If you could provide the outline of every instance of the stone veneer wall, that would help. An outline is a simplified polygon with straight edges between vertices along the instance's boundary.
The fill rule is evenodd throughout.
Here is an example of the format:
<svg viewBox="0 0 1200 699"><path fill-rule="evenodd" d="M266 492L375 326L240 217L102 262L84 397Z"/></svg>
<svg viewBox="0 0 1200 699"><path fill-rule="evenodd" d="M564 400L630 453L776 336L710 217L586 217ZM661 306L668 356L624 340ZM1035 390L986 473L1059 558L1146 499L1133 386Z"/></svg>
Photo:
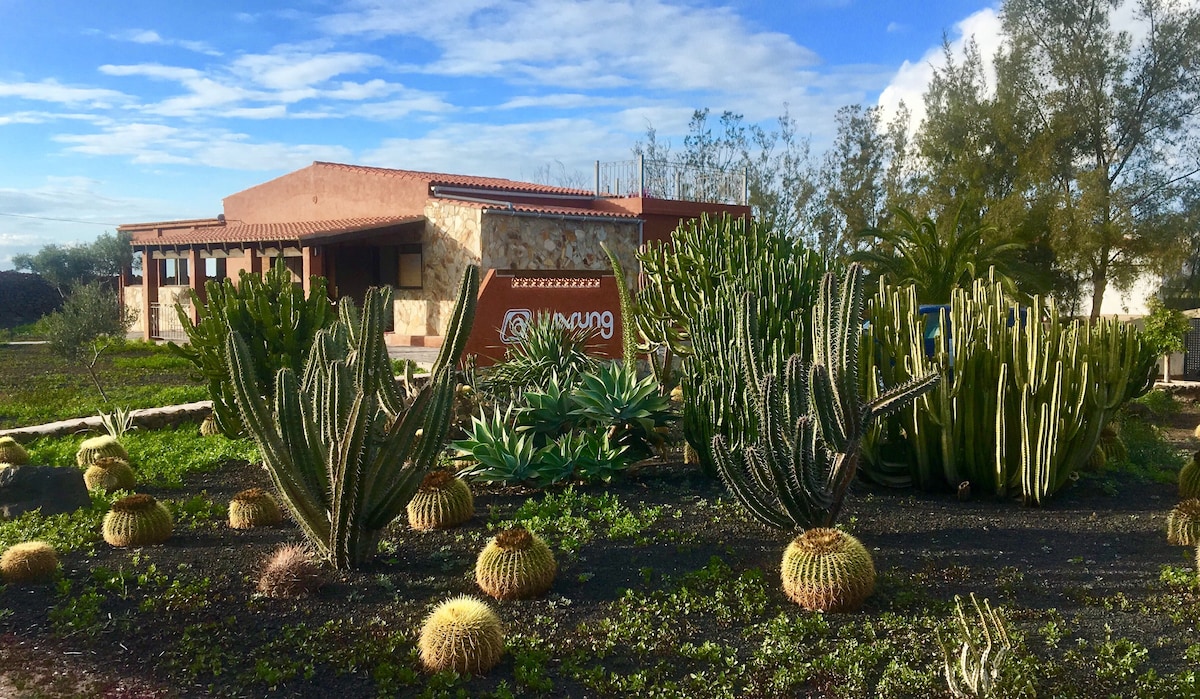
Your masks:
<svg viewBox="0 0 1200 699"><path fill-rule="evenodd" d="M485 211L482 219L482 266L486 269L537 270L587 270L610 271L610 262L599 245L603 242L615 253L623 265L629 286L635 282L638 269L636 252L641 242L639 220L624 222L511 215Z"/></svg>
<svg viewBox="0 0 1200 699"><path fill-rule="evenodd" d="M429 200L424 211L426 221L423 236L423 289L397 289L394 294L394 332L398 335L422 336L427 335L442 335L449 320L466 265L480 263L480 223L482 210L476 206L441 200Z"/></svg>
<svg viewBox="0 0 1200 699"><path fill-rule="evenodd" d="M143 335L145 331L145 322L143 317L143 287L140 285L127 285L123 291L123 302L125 307L133 311L136 317L134 321L129 328L129 332L136 332Z"/></svg>

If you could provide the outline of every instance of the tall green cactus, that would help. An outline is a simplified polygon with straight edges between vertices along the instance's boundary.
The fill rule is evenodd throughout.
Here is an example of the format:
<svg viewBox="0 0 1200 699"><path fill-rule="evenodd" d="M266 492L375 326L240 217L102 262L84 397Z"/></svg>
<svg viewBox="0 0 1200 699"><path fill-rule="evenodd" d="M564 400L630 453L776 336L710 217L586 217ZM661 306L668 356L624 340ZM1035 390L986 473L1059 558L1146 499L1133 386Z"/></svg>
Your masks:
<svg viewBox="0 0 1200 699"><path fill-rule="evenodd" d="M776 528L830 527L835 521L856 473L864 430L878 417L887 414L934 387L940 376L933 371L865 401L860 390L858 369L862 303L862 267L851 264L840 287L833 273L824 274L818 303L813 308L812 333L813 363L807 367L798 353L788 358L781 377L759 358L767 356L758 345L755 309L748 295L742 307L738 346L747 367L746 383L757 388L753 402L758 428L757 436L730 447L721 434L713 437L712 446L719 474L728 487L757 520Z"/></svg>
<svg viewBox="0 0 1200 699"><path fill-rule="evenodd" d="M350 303L343 302L338 322L318 334L302 375L286 367L276 373L273 406L261 394L254 380L253 356L238 332L231 333L227 342L228 374L238 408L250 434L255 438L277 491L313 546L336 568L356 567L374 555L383 529L402 514L425 474L433 467L446 437L456 384L454 370L472 326L479 282L478 267L467 267L444 343L433 368L430 382L407 405L396 385L383 340L385 317L391 310L391 289L369 289L360 315Z"/></svg>
<svg viewBox="0 0 1200 699"><path fill-rule="evenodd" d="M181 306L175 308L188 339L186 346L169 343L170 349L192 363L207 383L217 424L223 433L231 437L239 436L243 430L229 382L225 352L226 342L231 330L241 335L249 351L250 367L261 392L270 396L276 372L285 367L300 373L317 333L335 319L323 277L313 277L308 296L292 282L291 274L281 257L274 266L263 275L242 272L236 285L229 279L208 281L205 286L208 303L201 303L194 291L189 290L190 302L197 308L198 320L194 326Z"/></svg>

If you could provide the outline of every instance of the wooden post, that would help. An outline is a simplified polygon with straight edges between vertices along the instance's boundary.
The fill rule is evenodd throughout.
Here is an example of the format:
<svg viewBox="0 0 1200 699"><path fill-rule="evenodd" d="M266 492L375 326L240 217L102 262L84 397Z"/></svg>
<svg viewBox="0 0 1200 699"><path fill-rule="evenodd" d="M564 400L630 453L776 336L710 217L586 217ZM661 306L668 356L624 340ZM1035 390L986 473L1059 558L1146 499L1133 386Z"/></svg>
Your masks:
<svg viewBox="0 0 1200 699"><path fill-rule="evenodd" d="M199 305L206 303L206 292L205 287L206 273L205 260L201 256L201 250L197 248L190 248L188 258L190 277L189 282L190 288L196 293L196 302L190 306L190 317L193 324L198 323L199 313Z"/></svg>
<svg viewBox="0 0 1200 699"><path fill-rule="evenodd" d="M244 249L247 256L249 264L249 273L261 276L262 272L262 257L254 247L248 247Z"/></svg>
<svg viewBox="0 0 1200 699"><path fill-rule="evenodd" d="M302 277L303 287L306 297L311 291L311 282L310 278L313 276L325 276L325 256L321 247L317 246L302 247Z"/></svg>
<svg viewBox="0 0 1200 699"><path fill-rule="evenodd" d="M160 280L161 282L160 269L161 261L152 258L151 252L148 248L142 252L143 262L143 282L142 305L143 339L149 342L152 338L151 313L152 304L158 303Z"/></svg>

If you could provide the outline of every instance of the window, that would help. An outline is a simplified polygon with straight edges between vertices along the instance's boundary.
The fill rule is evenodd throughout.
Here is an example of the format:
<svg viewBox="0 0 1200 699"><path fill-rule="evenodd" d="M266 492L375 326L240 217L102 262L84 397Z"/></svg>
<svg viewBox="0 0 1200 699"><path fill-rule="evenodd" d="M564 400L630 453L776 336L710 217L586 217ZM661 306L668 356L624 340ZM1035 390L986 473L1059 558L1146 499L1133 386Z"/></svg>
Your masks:
<svg viewBox="0 0 1200 699"><path fill-rule="evenodd" d="M188 259L166 259L161 261L160 273L161 279L162 286L185 286L190 283L188 271Z"/></svg>
<svg viewBox="0 0 1200 699"><path fill-rule="evenodd" d="M398 246L398 287L404 289L419 289L423 287L423 257L420 243L419 244Z"/></svg>

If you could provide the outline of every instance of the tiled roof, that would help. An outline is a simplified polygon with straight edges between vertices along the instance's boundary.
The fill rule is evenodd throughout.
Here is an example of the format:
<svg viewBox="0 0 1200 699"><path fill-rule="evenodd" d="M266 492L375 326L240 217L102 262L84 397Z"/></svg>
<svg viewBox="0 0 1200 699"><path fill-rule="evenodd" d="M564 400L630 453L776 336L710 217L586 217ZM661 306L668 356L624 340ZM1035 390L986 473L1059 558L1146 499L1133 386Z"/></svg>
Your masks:
<svg viewBox="0 0 1200 699"><path fill-rule="evenodd" d="M619 210L613 211L608 211L575 207L531 205L517 203L507 204L467 201L451 198L441 198L436 200L458 205L486 210L503 212L507 211L554 216L589 218L615 218L636 220L640 218L635 214Z"/></svg>
<svg viewBox="0 0 1200 699"><path fill-rule="evenodd" d="M505 190L525 193L540 194L571 195L590 198L594 193L586 190L553 186L512 180L501 178L484 177L415 171L315 161L314 166L337 169L347 171L373 173L386 176L427 181L432 185L462 186Z"/></svg>
<svg viewBox="0 0 1200 699"><path fill-rule="evenodd" d="M134 231L131 242L135 245L185 245L219 243L240 243L286 241L301 241L312 238L321 238L422 221L423 217L379 217L342 219L336 220L248 224L237 222L228 222L224 225L181 228L165 231L160 237L154 230ZM160 226L168 227L172 222L165 222Z"/></svg>

